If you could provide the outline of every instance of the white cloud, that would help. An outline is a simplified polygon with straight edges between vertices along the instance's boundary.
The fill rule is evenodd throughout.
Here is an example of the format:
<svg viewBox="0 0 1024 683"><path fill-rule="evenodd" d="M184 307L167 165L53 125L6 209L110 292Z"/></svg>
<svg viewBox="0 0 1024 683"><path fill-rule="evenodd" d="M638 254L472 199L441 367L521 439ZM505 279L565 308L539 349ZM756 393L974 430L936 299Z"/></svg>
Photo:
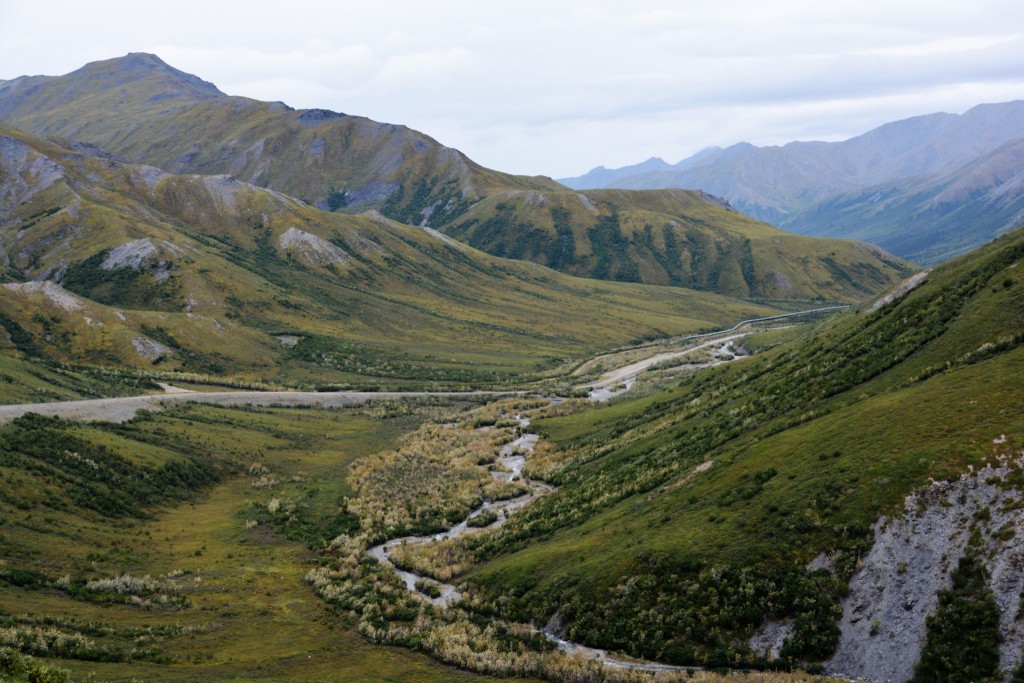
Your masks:
<svg viewBox="0 0 1024 683"><path fill-rule="evenodd" d="M392 0L387 6L365 0L338 3L292 0L285 15L276 1L216 3L185 0L161 7L125 0L91 2L6 0L0 3L0 79L35 73L63 74L91 61L140 50L155 52L171 64L215 83L227 93L284 101L295 107L322 107L408 125L462 150L481 163L512 172L572 176L598 164L623 165L657 154L672 162L709 144L728 144L742 140L765 144L801 139L848 137L889 120L939 110L962 111L979 102L1024 98L1024 4L1016 0L848 0L824 3L819 0L718 0L640 0L627 4L610 0L524 0L514 3Z"/></svg>

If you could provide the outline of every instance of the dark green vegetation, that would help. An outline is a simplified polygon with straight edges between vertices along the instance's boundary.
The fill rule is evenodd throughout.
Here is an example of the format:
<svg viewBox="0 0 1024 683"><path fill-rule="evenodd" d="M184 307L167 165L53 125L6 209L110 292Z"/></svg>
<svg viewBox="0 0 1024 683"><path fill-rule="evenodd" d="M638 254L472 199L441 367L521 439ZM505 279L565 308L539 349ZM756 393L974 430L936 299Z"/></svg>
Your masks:
<svg viewBox="0 0 1024 683"><path fill-rule="evenodd" d="M0 648L0 680L10 683L72 683L70 672L61 668L47 665L45 662L30 656L23 655L15 650L8 648Z"/></svg>
<svg viewBox="0 0 1024 683"><path fill-rule="evenodd" d="M554 373L564 361L613 345L707 329L778 309L687 290L577 279L529 264L495 258L417 228L396 223L374 212L353 216L329 213L227 177L175 176L99 156L76 152L10 129L3 129L3 167L14 202L0 235L17 280L58 276L64 284L8 282L0 299L0 345L24 357L89 366L130 367L166 378L189 372L192 379L277 382L284 385L386 387L478 386L530 381Z"/></svg>
<svg viewBox="0 0 1024 683"><path fill-rule="evenodd" d="M788 234L742 215L701 192L678 190L638 191L598 190L585 192L517 191L488 197L442 228L446 233L480 249L499 256L530 260L560 271L583 277L684 287L747 298L814 301L859 301L915 271L917 267L867 245L841 240L819 240Z"/></svg>
<svg viewBox="0 0 1024 683"><path fill-rule="evenodd" d="M967 555L961 559L952 576L952 588L939 592L939 603L935 613L928 620L928 640L913 679L914 683L966 683L999 680L999 607L989 586L991 578L982 561L974 555Z"/></svg>
<svg viewBox="0 0 1024 683"><path fill-rule="evenodd" d="M990 453L993 439L1005 434L1011 449L1019 449L1024 439L1019 379L1024 368L1024 280L1016 270L1024 255L1024 231L1016 231L968 257L934 270L919 289L873 313L852 313L825 324L814 334L698 376L659 394L566 417L540 420L533 426L562 448L563 469L549 477L560 489L521 512L497 533L475 543L474 553L487 563L469 575L482 610L541 624L557 613L569 638L635 655L682 663L759 663L745 641L765 619L794 619L794 632L781 653L786 662L824 660L837 644L839 603L858 558L870 545L874 520L898 508L909 492L935 478L954 477ZM833 569L809 570L805 566L821 552L830 555Z"/></svg>
<svg viewBox="0 0 1024 683"><path fill-rule="evenodd" d="M372 405L338 411L303 409L232 409L190 406L158 414L144 414L126 424L76 424L31 415L0 428L0 621L0 680L68 681L53 665L53 659L77 679L92 671L102 679L208 680L212 679L469 681L482 679L443 667L419 654L367 645L345 613L326 607L302 581L315 559L309 548L325 548L327 534L359 524L344 509L349 463L394 444L398 437L426 420L444 421L467 406L423 399L417 403ZM8 648L51 660L45 673L42 662L17 655Z"/></svg>
<svg viewBox="0 0 1024 683"><path fill-rule="evenodd" d="M40 360L29 355L18 357L0 353L0 403L30 403L113 396L138 395L158 388L149 378L113 369L80 367L76 368Z"/></svg>

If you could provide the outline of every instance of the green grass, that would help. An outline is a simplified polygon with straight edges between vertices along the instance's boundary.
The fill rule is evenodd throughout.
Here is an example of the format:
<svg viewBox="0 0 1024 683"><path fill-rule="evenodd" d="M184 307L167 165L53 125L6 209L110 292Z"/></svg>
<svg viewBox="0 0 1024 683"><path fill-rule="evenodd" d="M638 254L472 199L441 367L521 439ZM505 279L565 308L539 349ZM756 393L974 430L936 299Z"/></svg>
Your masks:
<svg viewBox="0 0 1024 683"><path fill-rule="evenodd" d="M197 451L212 453L224 473L219 483L195 487L180 505L143 507L141 516L111 517L81 507L59 490L41 497L34 493L57 475L28 462L13 466L7 457L0 469L7 484L0 506L0 538L4 560L0 579L15 569L57 579L66 574L75 582L127 573L157 577L184 570L182 595L191 605L181 610L143 609L126 604L88 602L60 588L19 587L0 580L0 627L41 628L50 617L61 617L60 630L80 634L111 651L125 653L145 647L155 651L121 662L58 660L78 678L91 671L103 679L207 680L216 677L236 680L445 681L486 680L450 669L409 651L371 645L358 635L348 617L327 607L302 580L317 560L307 546L320 547L324 539L314 535L289 541L289 522L246 528L255 508L265 509L271 498L296 501L317 532L325 528L348 490L347 465L368 453L393 446L397 438L424 420L442 415L451 408L428 403L397 410L382 405L342 411L303 409L231 409L196 405L145 416L126 425L57 423L47 428L65 433L67 442L102 446L129 459L138 468L151 468L170 460L194 458ZM270 489L253 485L260 478L249 470L258 461L278 482ZM139 632L150 634L137 642Z"/></svg>
<svg viewBox="0 0 1024 683"><path fill-rule="evenodd" d="M476 545L477 556L490 561L470 575L490 607L518 619L544 621L558 610L572 636L598 646L624 649L633 655L714 664L744 655L743 639L766 617L798 619L795 636L785 656L814 660L826 657L835 643L838 602L858 556L870 545L870 528L879 515L896 512L907 494L934 479L955 477L993 452L993 440L1006 435L1005 453L1024 446L1024 423L1019 418L1019 378L1024 370L1024 290L1015 270L1024 252L1024 233L1019 231L979 252L935 271L917 291L873 314L848 313L815 332L754 357L703 373L666 392L566 417L537 420L535 427L566 452L566 467L552 477L561 490L520 513L497 534ZM836 574L806 574L802 568L820 552L834 555Z"/></svg>

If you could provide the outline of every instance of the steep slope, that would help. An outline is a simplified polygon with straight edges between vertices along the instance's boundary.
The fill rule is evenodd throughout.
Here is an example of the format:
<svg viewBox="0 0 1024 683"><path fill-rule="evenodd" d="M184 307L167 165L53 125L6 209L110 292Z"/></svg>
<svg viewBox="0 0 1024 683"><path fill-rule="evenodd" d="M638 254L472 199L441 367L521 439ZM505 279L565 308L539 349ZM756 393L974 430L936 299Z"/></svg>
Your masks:
<svg viewBox="0 0 1024 683"><path fill-rule="evenodd" d="M114 157L70 150L9 128L0 130L0 239L2 342L14 352L51 360L237 376L251 380L328 384L354 382L376 386L488 383L524 378L553 369L560 361L597 347L711 327L773 310L692 291L576 279L535 266L490 257L429 230L399 224L373 212L357 216L333 214L226 176L171 175L152 167L126 164Z"/></svg>
<svg viewBox="0 0 1024 683"><path fill-rule="evenodd" d="M872 242L894 253L903 254L912 261L928 265L965 253L1024 222L1024 139L1008 143L948 174L918 176L835 196L806 208L784 225L795 232L822 236L845 237Z"/></svg>
<svg viewBox="0 0 1024 683"><path fill-rule="evenodd" d="M1024 139L1024 101L979 105L961 115L933 114L890 123L841 143L793 142L780 147L757 147L744 142L725 149L709 148L668 168L649 162L621 169L598 169L578 178L561 179L563 183L578 189L608 187L643 189L675 187L699 188L726 198L740 210L763 221L803 234L864 239L875 235L878 244L902 257L933 263L956 256L1017 225L1020 219L1007 196L1019 196L1012 178L1024 170L1019 159L1011 159L1006 152ZM973 176L971 192L937 198L947 185L959 183L966 172ZM964 210L973 220L953 213L987 194L991 197ZM908 226L908 220L922 211L928 216ZM896 195L901 201L878 201ZM926 227L937 220L945 225Z"/></svg>
<svg viewBox="0 0 1024 683"><path fill-rule="evenodd" d="M134 53L124 57L92 63L72 73L56 77L23 77L0 84L0 121L35 134L90 143L137 161L177 173L230 174L240 180L273 189L329 209L377 207L390 217L415 225L430 220L436 225L494 189L552 189L561 187L549 179L516 177L480 167L459 152L405 127L319 109L297 111L279 102L262 102L242 97L228 97L208 83L171 67L154 55Z"/></svg>
<svg viewBox="0 0 1024 683"><path fill-rule="evenodd" d="M847 241L809 239L788 234L740 214L719 199L700 192L676 190L646 191L599 190L583 192L513 192L490 196L441 229L448 234L488 253L536 262L563 272L592 278L681 286L740 297L770 299L858 301L887 287L912 272L915 267L876 248Z"/></svg>
<svg viewBox="0 0 1024 683"><path fill-rule="evenodd" d="M968 638L975 622L946 614L953 625L942 635L925 616L950 600L934 593L958 582L950 575L962 557L983 567L969 583L980 601L1013 623L1024 575L999 569L1016 565L1014 534L1024 523L1017 501L1021 499L1024 439L1019 378L1024 370L1024 277L1024 230L1017 230L976 253L934 269L917 289L873 312L854 312L792 343L696 377L660 394L566 417L535 421L532 427L561 447L528 472L559 487L494 533L470 544L469 553L486 564L467 575L472 604L480 611L551 626L573 641L680 664L763 665L778 656L778 665L826 660L843 644L840 672L906 680L907 662L949 655L949 643ZM907 494L928 488L934 481L949 481L908 502L909 515L931 509L954 520L949 529L906 522L890 533L879 515L901 516ZM1019 633L1004 649L1003 672L1015 667L1022 643ZM962 486L979 493L959 497L959 476L988 462L993 466ZM887 652L883 644L913 622L915 630L903 646ZM992 671L999 663L994 641L978 646ZM866 558L876 539L891 560L886 565ZM862 559L874 578L856 578L850 600L843 599ZM880 603L882 619L873 626L863 610ZM880 674L876 664L900 662L901 669ZM873 587L891 585L883 607ZM853 642L839 618L858 625ZM925 564L926 548L941 549ZM999 495L981 494L983 484Z"/></svg>

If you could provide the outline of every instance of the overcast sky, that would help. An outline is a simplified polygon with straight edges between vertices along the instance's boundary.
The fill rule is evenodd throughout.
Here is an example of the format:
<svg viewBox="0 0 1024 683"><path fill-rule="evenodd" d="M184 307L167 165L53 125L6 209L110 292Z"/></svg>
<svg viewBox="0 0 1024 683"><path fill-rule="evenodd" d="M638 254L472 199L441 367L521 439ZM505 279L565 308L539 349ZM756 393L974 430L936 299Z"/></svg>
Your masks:
<svg viewBox="0 0 1024 683"><path fill-rule="evenodd" d="M410 126L463 151L481 164L504 171L561 177L581 174L598 165L617 167L657 156L673 163L707 146L747 141L761 145L813 139L842 140L891 120L937 111L961 112L978 103L1024 99L1024 3L1020 0L759 0L580 2L566 0L457 2L441 0L236 2L179 0L169 3L130 1L0 0L0 80L27 74L63 75L88 62L136 51L153 52L172 65L212 82L228 94L283 101L295 107L320 107Z"/></svg>

